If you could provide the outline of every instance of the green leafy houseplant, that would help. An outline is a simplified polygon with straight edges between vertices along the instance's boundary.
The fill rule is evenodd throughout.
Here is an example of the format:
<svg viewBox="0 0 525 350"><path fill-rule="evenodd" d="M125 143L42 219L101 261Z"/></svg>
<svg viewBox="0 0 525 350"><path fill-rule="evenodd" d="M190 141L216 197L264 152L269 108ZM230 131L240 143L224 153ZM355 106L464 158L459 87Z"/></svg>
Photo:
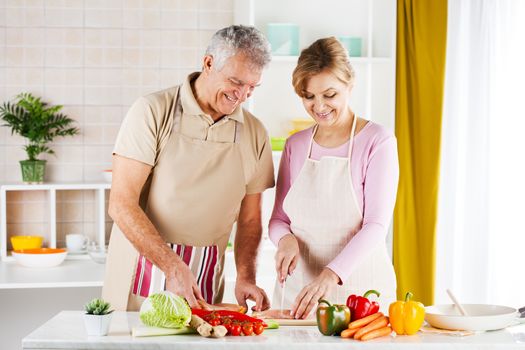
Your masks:
<svg viewBox="0 0 525 350"><path fill-rule="evenodd" d="M86 314L99 315L105 315L110 313L114 310L110 310L110 303L107 302L102 299L96 298L95 298L85 305L85 308Z"/></svg>
<svg viewBox="0 0 525 350"><path fill-rule="evenodd" d="M11 127L11 134L18 134L27 139L27 143L24 147L29 159L20 161L22 169L22 174L24 182L31 183L42 183L44 178L45 160L38 159L38 156L43 153L54 154L54 151L48 146L56 137L65 136L72 136L79 133L79 129L70 125L75 121L61 113L62 105L51 106L47 103L29 93L21 93L15 97L13 102L5 102L0 108L0 118L6 123L2 126Z"/></svg>
<svg viewBox="0 0 525 350"><path fill-rule="evenodd" d="M110 304L102 299L96 298L85 305L85 309L84 320L85 325L87 334L93 336L103 336L108 334L113 310L110 310Z"/></svg>

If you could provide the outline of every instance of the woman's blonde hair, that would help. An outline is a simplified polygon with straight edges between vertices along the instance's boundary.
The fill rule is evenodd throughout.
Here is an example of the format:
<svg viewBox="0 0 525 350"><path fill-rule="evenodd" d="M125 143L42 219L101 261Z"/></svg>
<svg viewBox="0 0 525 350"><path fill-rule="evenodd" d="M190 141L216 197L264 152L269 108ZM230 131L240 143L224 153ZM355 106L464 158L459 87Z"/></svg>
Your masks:
<svg viewBox="0 0 525 350"><path fill-rule="evenodd" d="M292 84L296 93L302 98L309 79L313 76L320 73L324 70L328 70L343 83L348 84L353 84L355 74L353 68L350 63L347 51L335 37L321 38L302 51L299 57L297 65L293 72L292 79Z"/></svg>

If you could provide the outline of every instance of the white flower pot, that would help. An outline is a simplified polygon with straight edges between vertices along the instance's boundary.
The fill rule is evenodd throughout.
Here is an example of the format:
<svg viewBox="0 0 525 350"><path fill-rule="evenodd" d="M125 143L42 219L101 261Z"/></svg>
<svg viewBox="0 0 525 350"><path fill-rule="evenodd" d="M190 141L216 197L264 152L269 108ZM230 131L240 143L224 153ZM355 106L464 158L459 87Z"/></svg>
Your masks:
<svg viewBox="0 0 525 350"><path fill-rule="evenodd" d="M88 335L93 336L104 336L108 334L110 324L112 315L111 313L104 315L100 315L84 314L84 321L86 329Z"/></svg>

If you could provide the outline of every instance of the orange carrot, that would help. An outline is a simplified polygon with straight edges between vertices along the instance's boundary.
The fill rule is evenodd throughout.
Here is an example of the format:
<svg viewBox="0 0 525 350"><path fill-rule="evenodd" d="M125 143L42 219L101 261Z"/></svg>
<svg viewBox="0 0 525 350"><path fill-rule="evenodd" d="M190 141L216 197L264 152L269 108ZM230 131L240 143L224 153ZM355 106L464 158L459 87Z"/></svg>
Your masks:
<svg viewBox="0 0 525 350"><path fill-rule="evenodd" d="M361 341L365 341L376 338L388 335L392 332L392 329L388 326L387 326L372 331L365 334L360 338Z"/></svg>
<svg viewBox="0 0 525 350"><path fill-rule="evenodd" d="M341 332L341 338L352 338L352 336L358 331L357 327L356 329L345 329L345 330Z"/></svg>
<svg viewBox="0 0 525 350"><path fill-rule="evenodd" d="M354 321L349 324L348 329L352 329L359 328L363 327L380 317L383 316L383 313L379 312L373 314L358 320Z"/></svg>
<svg viewBox="0 0 525 350"><path fill-rule="evenodd" d="M354 335L354 339L359 339L365 334L375 330L378 329L385 327L388 325L388 319L386 316L382 316L357 331Z"/></svg>

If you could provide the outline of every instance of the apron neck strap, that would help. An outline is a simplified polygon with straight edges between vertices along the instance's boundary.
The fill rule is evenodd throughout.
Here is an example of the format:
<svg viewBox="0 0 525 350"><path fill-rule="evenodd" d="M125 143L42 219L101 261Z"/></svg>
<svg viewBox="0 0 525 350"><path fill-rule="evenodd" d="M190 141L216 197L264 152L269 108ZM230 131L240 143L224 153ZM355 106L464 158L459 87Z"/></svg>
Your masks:
<svg viewBox="0 0 525 350"><path fill-rule="evenodd" d="M354 113L352 122L351 133L349 143L348 154L348 158L352 157L351 156L353 145L353 141L355 133L357 117ZM310 140L308 149L307 154L307 159L310 159L312 147L313 145L314 137L316 133L318 128L318 124L316 124L313 129L311 138Z"/></svg>
<svg viewBox="0 0 525 350"><path fill-rule="evenodd" d="M313 127L312 135L310 139L309 145L307 153L307 159L310 159L311 153L314 137L318 128L318 124L315 124L314 129Z"/></svg>
<svg viewBox="0 0 525 350"><path fill-rule="evenodd" d="M357 117L355 113L353 115L353 120L352 124L350 140L349 139L348 155L349 160L351 157L353 147L353 143L357 121Z"/></svg>
<svg viewBox="0 0 525 350"><path fill-rule="evenodd" d="M172 131L175 132L180 132L181 127L182 113L182 103L180 98L181 92L181 88L179 87L175 103L175 110L173 124Z"/></svg>

